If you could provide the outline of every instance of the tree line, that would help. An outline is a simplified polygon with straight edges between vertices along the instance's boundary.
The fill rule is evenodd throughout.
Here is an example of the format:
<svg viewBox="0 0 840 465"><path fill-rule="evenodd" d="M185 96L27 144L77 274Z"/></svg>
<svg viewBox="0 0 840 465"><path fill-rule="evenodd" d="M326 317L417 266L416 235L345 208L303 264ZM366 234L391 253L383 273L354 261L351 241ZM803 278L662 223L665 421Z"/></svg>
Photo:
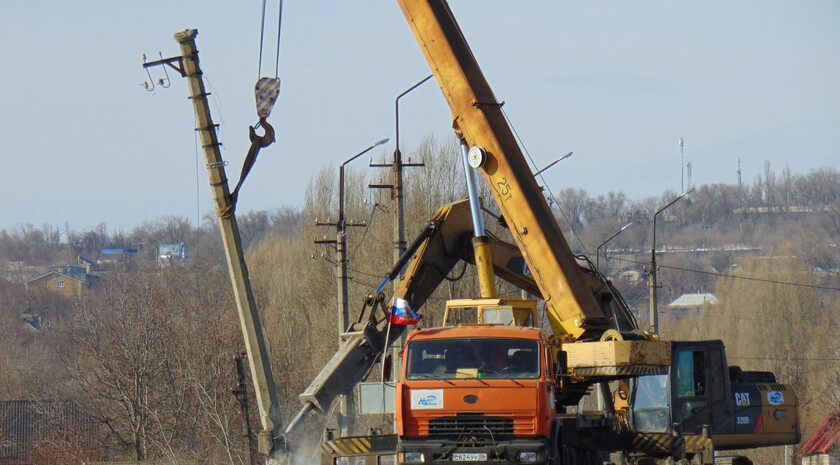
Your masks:
<svg viewBox="0 0 840 465"><path fill-rule="evenodd" d="M65 399L75 401L102 427L84 441L67 431L55 431L31 458L31 463L51 463L72 457L240 464L249 463L250 450L242 428L244 417L230 391L235 385L233 358L244 350L215 217L207 214L198 226L185 217L166 217L137 226L130 232L110 232L104 224L89 230L26 225L0 231L0 264L38 259L50 263L75 260L79 255L92 258L103 248L128 247L139 249L135 268L107 272L99 284L71 302L39 289L26 292L21 283L0 279L0 354L0 399ZM723 306L680 317L663 313L662 334L669 338L721 338L727 344L730 358L747 369L770 369L799 392L806 435L825 412L840 407L840 400L829 391L840 375L836 361L813 372L807 363L840 357L840 348L831 333L836 326L839 259L835 242L840 233L840 173L831 168L776 176L768 166L750 185L704 184L658 219L657 249L703 247L716 251L661 255L664 300L685 292L703 290L716 293ZM336 228L315 225L338 218L337 168L328 165L311 179L302 207L237 214L255 296L267 337L271 361L286 422L299 406L297 398L337 348L335 245L314 244L315 239L334 239ZM634 306L646 308L644 283L621 280L621 270L645 268L639 257L650 244L651 214L678 194L668 191L657 197L631 201L622 192L591 196L579 189L564 188L548 199L574 251L592 256L597 246L631 220L634 224L602 250L602 267ZM368 225L348 231L351 318L356 315L364 298L390 268L393 254L393 203L387 191L371 191L365 186L380 173L352 169L347 173L346 218ZM410 154L427 165L405 173L406 230L409 242L442 204L464 198L467 192L457 144L428 138ZM478 286L473 268L455 270L423 308L425 326L440 321L444 299L474 295ZM154 244L186 242L191 259L185 264L160 267L154 263ZM334 411L311 418L291 440L293 444L317 437L335 424ZM21 325L20 314L30 308L48 321L37 334ZM358 418L357 432L381 425L381 418ZM511 239L503 227L488 218L486 224L499 237ZM779 461L778 452L767 452L760 463ZM756 246L745 252L722 247L735 244ZM517 290L502 286L501 295L517 295ZM482 182L481 194L486 201L492 198ZM301 464L318 460L303 453ZM248 413L252 425L258 425L254 411ZM792 357L809 362L791 363Z"/></svg>

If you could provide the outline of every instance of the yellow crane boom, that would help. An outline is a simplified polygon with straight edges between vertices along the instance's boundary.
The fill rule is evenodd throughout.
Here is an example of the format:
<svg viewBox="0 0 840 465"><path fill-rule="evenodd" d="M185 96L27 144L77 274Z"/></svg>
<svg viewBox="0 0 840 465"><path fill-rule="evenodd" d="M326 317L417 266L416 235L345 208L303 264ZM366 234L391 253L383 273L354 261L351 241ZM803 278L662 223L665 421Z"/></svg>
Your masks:
<svg viewBox="0 0 840 465"><path fill-rule="evenodd" d="M531 171L496 99L451 12L445 0L397 0L451 109L455 132L471 147L472 166L480 166L501 211L526 261L546 303L553 333L569 341L598 336L607 326L607 318L595 300Z"/></svg>

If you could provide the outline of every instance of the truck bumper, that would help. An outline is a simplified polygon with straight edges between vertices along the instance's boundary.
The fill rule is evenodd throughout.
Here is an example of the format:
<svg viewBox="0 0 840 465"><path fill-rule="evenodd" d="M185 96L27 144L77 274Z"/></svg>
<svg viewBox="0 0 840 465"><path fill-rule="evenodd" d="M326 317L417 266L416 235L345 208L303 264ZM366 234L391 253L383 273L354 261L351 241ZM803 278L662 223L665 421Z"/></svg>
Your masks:
<svg viewBox="0 0 840 465"><path fill-rule="evenodd" d="M544 464L548 462L549 453L547 440L542 439L525 439L517 440L498 441L494 443L462 444L456 445L451 442L437 440L411 441L400 441L397 446L397 463L401 465L417 465L422 464L449 465L477 463L503 465Z"/></svg>

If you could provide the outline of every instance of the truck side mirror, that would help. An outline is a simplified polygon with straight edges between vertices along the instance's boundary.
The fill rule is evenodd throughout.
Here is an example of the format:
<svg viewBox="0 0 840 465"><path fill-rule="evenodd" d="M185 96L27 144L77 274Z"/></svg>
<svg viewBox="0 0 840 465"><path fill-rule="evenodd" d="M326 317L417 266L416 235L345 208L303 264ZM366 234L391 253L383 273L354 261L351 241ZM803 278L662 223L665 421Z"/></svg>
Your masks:
<svg viewBox="0 0 840 465"><path fill-rule="evenodd" d="M558 349L554 366L555 376L563 375L567 373L568 367L567 352Z"/></svg>
<svg viewBox="0 0 840 465"><path fill-rule="evenodd" d="M383 379L392 380L392 364L391 360L392 358L390 353L385 356L383 371Z"/></svg>

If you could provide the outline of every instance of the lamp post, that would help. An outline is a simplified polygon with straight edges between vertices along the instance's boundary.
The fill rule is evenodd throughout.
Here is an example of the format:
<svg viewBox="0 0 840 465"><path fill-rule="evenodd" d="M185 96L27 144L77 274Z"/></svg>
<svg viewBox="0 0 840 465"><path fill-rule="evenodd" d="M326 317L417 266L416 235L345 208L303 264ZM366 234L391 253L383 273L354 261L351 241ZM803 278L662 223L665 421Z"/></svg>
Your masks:
<svg viewBox="0 0 840 465"><path fill-rule="evenodd" d="M339 266L338 271L339 300L338 304L339 314L339 343L341 343L341 334L346 331L349 314L348 300L347 277L346 242L346 228L348 225L345 218L345 166L349 163L376 147L384 144L388 142L388 137L377 141L341 164L339 170L339 217L336 224L337 234L337 238L336 242Z"/></svg>
<svg viewBox="0 0 840 465"><path fill-rule="evenodd" d="M400 93L395 99L395 138L396 146L392 164L370 164L370 167L391 168L393 175L393 180L391 184L372 184L368 187L382 189L389 189L394 203L394 227L393 236L394 240L393 263L397 264L406 249L403 190L403 167L423 167L425 163L403 163L400 144L399 107L400 99L408 94L432 78L432 73ZM392 358L391 373L395 374L399 372L400 360L398 353L404 342L404 335L392 343ZM400 278L398 274L392 281L394 291L398 289ZM383 363L382 369L383 381L385 378L385 367Z"/></svg>
<svg viewBox="0 0 840 465"><path fill-rule="evenodd" d="M403 167L419 167L426 166L422 163L403 163L400 148L399 113L399 100L434 76L428 75L398 95L395 99L395 130L396 146L392 163L382 164L371 163L369 167L386 168L391 168L393 175L392 184L369 184L370 188L389 190L394 204L394 243L393 262L397 263L406 248L404 214L403 187ZM392 280L395 292L399 284L399 276Z"/></svg>
<svg viewBox="0 0 840 465"><path fill-rule="evenodd" d="M600 410L614 414L614 406L607 407L606 399L610 398L608 383L602 382L597 385L598 387L596 400L598 410ZM601 247L605 246L609 242L631 226L634 223L631 221L620 228L620 230L615 233L599 245L596 247L596 270L600 273L599 259ZM615 315L612 316L615 320ZM620 329L617 324L617 329ZM609 404L612 405L611 401Z"/></svg>
<svg viewBox="0 0 840 465"><path fill-rule="evenodd" d="M649 299L650 303L649 312L650 326L652 334L658 334L658 325L657 290L656 279L657 275L655 254L656 244L656 217L665 210L692 192L693 188L676 197L667 204L656 211L653 217L653 229L650 267L649 290Z"/></svg>
<svg viewBox="0 0 840 465"><path fill-rule="evenodd" d="M632 221L622 226L620 230L615 233L599 245L596 249L596 269L600 271L599 261L600 253L600 249L612 240L631 226L633 223Z"/></svg>
<svg viewBox="0 0 840 465"><path fill-rule="evenodd" d="M568 158L572 156L573 153L574 152L570 151L559 157L551 163L543 168L534 173L533 176L535 177L546 171L557 163Z"/></svg>
<svg viewBox="0 0 840 465"><path fill-rule="evenodd" d="M403 166L400 148L399 132L399 103L400 99L433 77L431 74L404 91L395 98L395 140L396 146L394 156L393 169L394 173L393 198L397 206L394 227L395 242L394 257L394 263L397 263L402 254L406 249L403 194L402 171ZM394 279L394 290L398 286L399 279ZM423 164L410 164L410 166L423 166Z"/></svg>
<svg viewBox="0 0 840 465"><path fill-rule="evenodd" d="M346 331L349 318L346 246L346 226L360 226L365 224L351 224L346 222L344 207L345 203L345 176L344 171L346 165L374 148L389 142L387 137L374 143L341 164L339 170L339 217L336 223L337 234L336 243L338 258L338 337L340 346L342 333ZM338 420L341 437L352 436L354 427L353 414L354 409L353 396L342 396L340 403L340 411Z"/></svg>

